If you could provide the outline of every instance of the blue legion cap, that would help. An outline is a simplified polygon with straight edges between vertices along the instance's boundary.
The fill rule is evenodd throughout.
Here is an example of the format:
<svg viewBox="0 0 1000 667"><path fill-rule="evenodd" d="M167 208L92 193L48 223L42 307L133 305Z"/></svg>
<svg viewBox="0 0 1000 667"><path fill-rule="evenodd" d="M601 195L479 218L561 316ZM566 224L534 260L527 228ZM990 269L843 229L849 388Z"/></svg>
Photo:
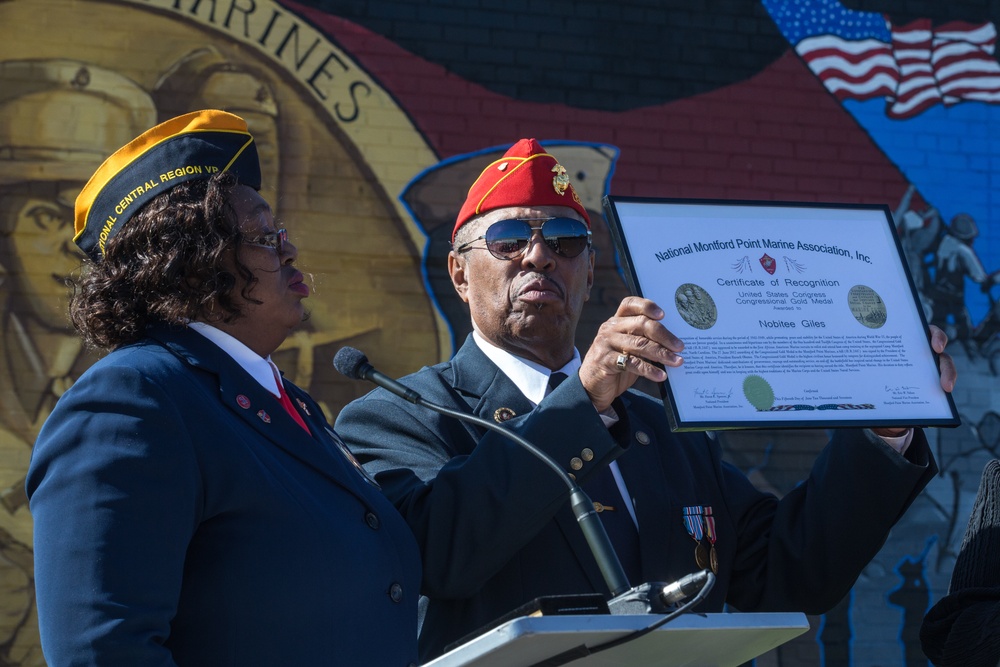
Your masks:
<svg viewBox="0 0 1000 667"><path fill-rule="evenodd" d="M221 170L234 173L240 183L258 190L261 186L261 169L254 140L242 118L220 110L203 110L178 116L148 130L111 155L96 171L76 199L75 210L75 243L96 262L103 258L106 244L141 207L158 195L186 181L210 177Z"/></svg>

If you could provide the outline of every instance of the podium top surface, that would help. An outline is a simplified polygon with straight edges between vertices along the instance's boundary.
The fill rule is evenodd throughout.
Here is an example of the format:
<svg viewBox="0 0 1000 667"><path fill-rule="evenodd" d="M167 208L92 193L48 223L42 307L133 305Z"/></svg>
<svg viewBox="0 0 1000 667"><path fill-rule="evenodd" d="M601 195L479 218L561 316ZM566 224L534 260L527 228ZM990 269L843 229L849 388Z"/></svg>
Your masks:
<svg viewBox="0 0 1000 667"><path fill-rule="evenodd" d="M579 615L524 617L511 620L428 663L424 667L551 667L564 664L574 667L673 667L677 666L708 667L735 667L756 657L807 631L810 623L802 613L687 613L646 635L607 650L588 655L584 647L593 648L646 627L660 619L658 615Z"/></svg>

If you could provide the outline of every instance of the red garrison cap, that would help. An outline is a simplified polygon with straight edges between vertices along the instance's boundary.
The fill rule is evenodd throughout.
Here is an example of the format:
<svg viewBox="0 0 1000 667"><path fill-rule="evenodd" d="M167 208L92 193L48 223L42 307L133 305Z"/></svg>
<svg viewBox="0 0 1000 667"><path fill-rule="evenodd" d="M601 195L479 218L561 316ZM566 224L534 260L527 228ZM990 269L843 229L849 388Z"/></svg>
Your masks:
<svg viewBox="0 0 1000 667"><path fill-rule="evenodd" d="M535 138L518 140L503 156L486 167L471 187L458 216L452 235L452 242L459 228L475 216L490 210L509 207L564 206L577 210L590 227L589 217L579 197L571 185L567 171L554 157L543 149Z"/></svg>

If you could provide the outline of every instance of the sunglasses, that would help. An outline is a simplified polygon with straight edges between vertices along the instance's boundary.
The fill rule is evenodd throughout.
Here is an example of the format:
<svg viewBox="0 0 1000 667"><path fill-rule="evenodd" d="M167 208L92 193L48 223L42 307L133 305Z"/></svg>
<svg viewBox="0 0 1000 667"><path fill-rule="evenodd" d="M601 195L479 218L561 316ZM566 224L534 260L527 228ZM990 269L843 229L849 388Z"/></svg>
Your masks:
<svg viewBox="0 0 1000 667"><path fill-rule="evenodd" d="M463 244L454 249L459 253L469 250L472 244L480 240L485 240L487 249L495 258L503 260L513 260L522 255L528 247L533 233L538 230L548 248L561 257L574 258L591 246L591 232L584 223L571 218L561 217L543 218L511 219L499 221L489 226L484 235ZM540 227L533 227L528 223L541 221Z"/></svg>
<svg viewBox="0 0 1000 667"><path fill-rule="evenodd" d="M282 228L274 232L265 233L256 237L244 240L243 243L248 245L273 249L280 255L283 251L284 245L288 238L286 229Z"/></svg>

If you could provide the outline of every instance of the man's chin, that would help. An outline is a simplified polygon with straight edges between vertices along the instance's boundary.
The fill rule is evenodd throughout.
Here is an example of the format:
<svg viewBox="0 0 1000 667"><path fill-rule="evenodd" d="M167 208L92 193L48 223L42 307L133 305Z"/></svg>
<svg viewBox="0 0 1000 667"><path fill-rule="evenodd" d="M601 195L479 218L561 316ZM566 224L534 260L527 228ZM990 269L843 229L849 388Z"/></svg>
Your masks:
<svg viewBox="0 0 1000 667"><path fill-rule="evenodd" d="M547 340L558 341L567 337L573 338L573 323L564 313L560 313L554 308L542 305L543 306L525 308L518 312L517 317L512 320L511 330L515 336L525 340Z"/></svg>

